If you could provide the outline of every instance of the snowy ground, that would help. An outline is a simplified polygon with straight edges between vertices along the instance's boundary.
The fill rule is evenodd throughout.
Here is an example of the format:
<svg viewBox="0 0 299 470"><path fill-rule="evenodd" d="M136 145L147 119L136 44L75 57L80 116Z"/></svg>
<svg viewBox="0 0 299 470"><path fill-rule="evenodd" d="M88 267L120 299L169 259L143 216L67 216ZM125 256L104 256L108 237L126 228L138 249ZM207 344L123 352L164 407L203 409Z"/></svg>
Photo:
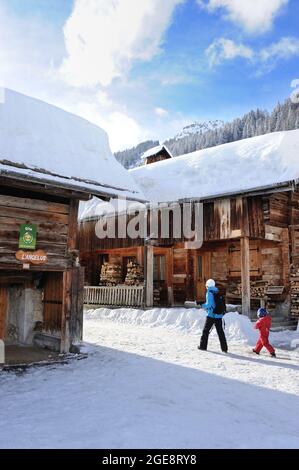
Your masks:
<svg viewBox="0 0 299 470"><path fill-rule="evenodd" d="M20 375L1 373L0 378L1 402L0 447L82 448L299 448L299 349L294 349L299 337L299 332L272 333L271 340L277 348L278 358L272 360L265 351L259 358L248 353L257 336L248 320L237 314L227 314L226 319L226 333L229 340L230 353L226 356L220 352L217 339L213 331L208 352L200 352L196 349L204 318L203 312L196 310L172 309L156 309L146 312L121 309L117 310L102 309L88 312L85 321L85 347L89 352L88 359L54 367L35 369Z"/></svg>

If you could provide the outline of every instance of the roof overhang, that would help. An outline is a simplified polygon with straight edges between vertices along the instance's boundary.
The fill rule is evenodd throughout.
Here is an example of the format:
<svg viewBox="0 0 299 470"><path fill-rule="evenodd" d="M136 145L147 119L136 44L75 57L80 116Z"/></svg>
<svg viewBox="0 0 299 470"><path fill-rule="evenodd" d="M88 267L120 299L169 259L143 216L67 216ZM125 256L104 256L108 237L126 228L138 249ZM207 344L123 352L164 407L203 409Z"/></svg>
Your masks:
<svg viewBox="0 0 299 470"><path fill-rule="evenodd" d="M238 197L242 197L263 195L272 194L278 192L287 192L294 191L299 184L299 179L295 179L297 180L293 180L272 185L267 185L262 187L258 187L247 190L242 191L218 194L213 196L205 197L198 197L181 199L174 201L166 201L159 203L155 202L153 203L145 201L138 201L145 203L144 209L145 211L154 207L158 206L185 203L195 202L206 203L212 202L216 201L220 199L225 199ZM118 217L125 215L133 215L135 211L142 209L140 208L136 209L132 208L131 210L125 210L111 214L103 214L84 218L79 222L90 222L98 220L102 218L109 219L117 216Z"/></svg>
<svg viewBox="0 0 299 470"><path fill-rule="evenodd" d="M179 200L178 202L206 202L204 203L212 202L219 199L240 197L253 196L264 195L284 191L294 191L296 187L299 183L298 179L290 181L263 186L245 190L243 191L221 193L205 197L184 198Z"/></svg>
<svg viewBox="0 0 299 470"><path fill-rule="evenodd" d="M58 190L70 192L68 196L82 200L89 200L92 196L96 196L105 201L108 201L112 198L122 197L121 193L123 192L125 197L127 190L122 188L111 187L100 183L96 181L89 181L53 174L44 170L33 169L25 166L26 165L15 166L10 163L3 164L3 161L0 161L0 178L18 182L19 185L29 183L41 186L46 190L51 188L55 188ZM140 202L144 202L144 199L136 197L130 195L130 200ZM30 173L26 173L27 169Z"/></svg>

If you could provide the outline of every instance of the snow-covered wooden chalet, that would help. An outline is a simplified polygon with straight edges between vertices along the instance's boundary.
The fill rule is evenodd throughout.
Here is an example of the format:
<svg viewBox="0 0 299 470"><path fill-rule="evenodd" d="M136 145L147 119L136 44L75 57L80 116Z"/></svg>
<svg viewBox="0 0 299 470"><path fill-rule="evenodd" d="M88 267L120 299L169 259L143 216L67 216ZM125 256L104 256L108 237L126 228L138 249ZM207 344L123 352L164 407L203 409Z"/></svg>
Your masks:
<svg viewBox="0 0 299 470"><path fill-rule="evenodd" d="M79 201L88 201L93 195L107 202L111 197L124 196L139 200L141 196L133 178L115 159L110 150L107 137L104 131L83 119L43 102L10 90L4 90L0 106L0 339L5 342L7 362L24 362L31 347L34 358L36 345L67 353L73 344L80 340L82 335L83 293L83 272L79 262L78 239L78 226L77 222Z"/></svg>
<svg viewBox="0 0 299 470"><path fill-rule="evenodd" d="M269 134L215 147L141 166L130 171L147 200L157 202L198 203L203 203L203 245L196 249L190 249L186 237L176 238L172 232L170 219L170 237L165 238L160 231L153 241L149 230L145 236L134 239L127 238L99 239L94 236L94 225L101 217L100 212L85 212L80 229L80 247L82 263L87 267L87 281L92 285L103 284L120 286L134 282L134 269L140 274L139 266L144 268L146 280L144 302L148 305L181 305L187 300L203 300L205 295L205 281L212 277L225 290L228 303L242 306L242 312L250 316L259 305L267 305L277 319L286 321L299 317L299 130ZM126 299L116 295L115 300L102 298L101 302L120 304L129 303ZM109 276L105 278L105 269L111 270L110 283ZM104 262L105 266L101 280L101 267ZM114 283L113 270L118 273ZM128 213L128 222L132 216Z"/></svg>

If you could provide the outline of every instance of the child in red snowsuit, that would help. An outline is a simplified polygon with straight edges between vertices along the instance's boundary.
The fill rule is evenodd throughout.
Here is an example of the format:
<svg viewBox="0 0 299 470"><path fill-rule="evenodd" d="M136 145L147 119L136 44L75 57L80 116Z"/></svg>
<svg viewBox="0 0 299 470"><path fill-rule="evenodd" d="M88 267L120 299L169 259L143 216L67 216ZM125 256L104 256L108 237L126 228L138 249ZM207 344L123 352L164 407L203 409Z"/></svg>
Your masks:
<svg viewBox="0 0 299 470"><path fill-rule="evenodd" d="M275 350L269 342L269 334L271 326L272 320L270 315L265 308L260 308L257 315L259 318L254 327L259 330L260 333L259 338L255 347L253 350L254 353L259 354L262 348L264 347L268 350L272 357L276 357Z"/></svg>

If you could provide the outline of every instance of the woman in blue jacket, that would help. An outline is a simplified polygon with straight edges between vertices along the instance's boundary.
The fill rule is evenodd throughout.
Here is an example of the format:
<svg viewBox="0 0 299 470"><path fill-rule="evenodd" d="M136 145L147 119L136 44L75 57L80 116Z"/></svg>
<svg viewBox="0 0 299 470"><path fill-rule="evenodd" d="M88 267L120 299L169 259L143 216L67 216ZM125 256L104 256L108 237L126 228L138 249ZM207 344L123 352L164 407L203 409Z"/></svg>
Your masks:
<svg viewBox="0 0 299 470"><path fill-rule="evenodd" d="M219 291L213 279L209 279L206 284L207 291L206 296L206 303L201 306L207 311L207 316L201 339L198 349L203 350L207 350L208 342L209 335L214 325L216 329L219 339L222 351L227 353L228 348L226 339L222 324L223 322L223 316L226 312L220 313L214 313L216 305L215 300L215 294L218 294Z"/></svg>

